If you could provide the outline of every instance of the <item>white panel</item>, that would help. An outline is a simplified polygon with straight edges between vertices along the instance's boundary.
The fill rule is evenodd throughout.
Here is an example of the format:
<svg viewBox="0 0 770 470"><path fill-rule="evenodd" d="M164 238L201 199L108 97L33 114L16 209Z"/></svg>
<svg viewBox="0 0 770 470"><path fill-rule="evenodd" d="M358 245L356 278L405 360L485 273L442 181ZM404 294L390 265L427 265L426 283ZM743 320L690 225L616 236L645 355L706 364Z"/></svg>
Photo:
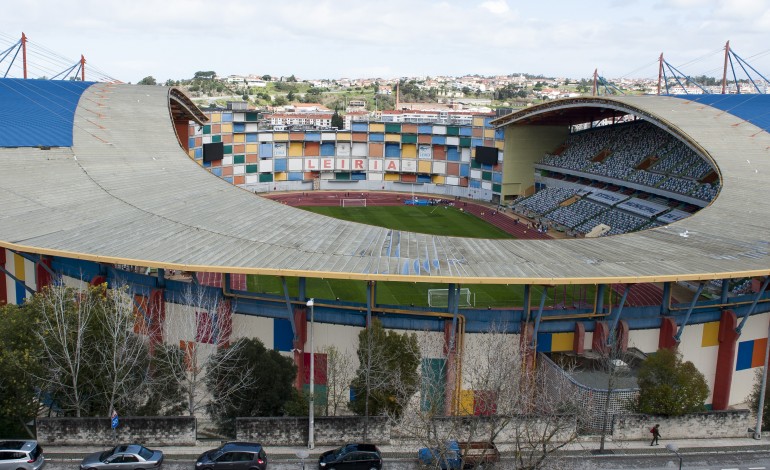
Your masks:
<svg viewBox="0 0 770 470"><path fill-rule="evenodd" d="M446 126L443 126L435 125L434 124L432 133L435 134L442 135L446 135Z"/></svg>
<svg viewBox="0 0 770 470"><path fill-rule="evenodd" d="M259 133L258 136L258 141L261 142L272 142L273 140L273 134L271 133Z"/></svg>
<svg viewBox="0 0 770 470"><path fill-rule="evenodd" d="M285 143L276 143L274 144L273 153L273 157L286 157L287 155L287 144Z"/></svg>
<svg viewBox="0 0 770 470"><path fill-rule="evenodd" d="M368 143L363 143L357 142L353 143L352 150L352 156L357 157L366 157L368 154Z"/></svg>
<svg viewBox="0 0 770 470"><path fill-rule="evenodd" d="M382 171L384 167L384 163L383 159L368 159L368 171Z"/></svg>
<svg viewBox="0 0 770 470"><path fill-rule="evenodd" d="M302 171L303 169L303 159L301 158L289 158L288 161L288 171Z"/></svg>
<svg viewBox="0 0 770 470"><path fill-rule="evenodd" d="M432 167L432 172L435 174L446 174L446 162L442 161L434 161Z"/></svg>
<svg viewBox="0 0 770 470"><path fill-rule="evenodd" d="M16 304L16 283L10 276L2 275L3 281L6 285L7 300L9 304ZM6 259L6 263L5 268L11 275L16 275L15 270L14 253L8 250L5 250Z"/></svg>
<svg viewBox="0 0 770 470"><path fill-rule="evenodd" d="M318 171L320 167L320 162L319 158L308 158L304 159L304 170L307 171Z"/></svg>
<svg viewBox="0 0 770 470"><path fill-rule="evenodd" d="M335 141L336 139L336 133L322 133L321 136L322 141Z"/></svg>
<svg viewBox="0 0 770 470"><path fill-rule="evenodd" d="M321 173L320 178L323 180L331 180L335 179L335 174L332 172L323 172L325 173Z"/></svg>
<svg viewBox="0 0 770 470"><path fill-rule="evenodd" d="M459 137L455 136L450 136L446 138L446 144L450 146L459 146Z"/></svg>
<svg viewBox="0 0 770 470"><path fill-rule="evenodd" d="M405 172L409 172L413 173L417 171L417 161L412 159L404 159L402 162L402 171Z"/></svg>
<svg viewBox="0 0 770 470"><path fill-rule="evenodd" d="M245 174L245 165L234 165L233 168L233 175L241 175Z"/></svg>
<svg viewBox="0 0 770 470"><path fill-rule="evenodd" d="M400 160L396 159L386 159L385 162L385 171L392 172L399 172L401 167L400 166Z"/></svg>
<svg viewBox="0 0 770 470"><path fill-rule="evenodd" d="M449 185L458 186L459 184L459 177L453 176L447 176L445 180L445 184Z"/></svg>
<svg viewBox="0 0 770 470"><path fill-rule="evenodd" d="M261 173L271 173L273 170L273 160L271 159L264 159L259 161L258 170Z"/></svg>
<svg viewBox="0 0 770 470"><path fill-rule="evenodd" d="M233 113L233 121L236 122L241 122L245 121L245 113L237 112L235 113Z"/></svg>
<svg viewBox="0 0 770 470"><path fill-rule="evenodd" d="M348 142L338 142L336 148L336 155L339 156L343 157L347 156L351 156L351 144Z"/></svg>
<svg viewBox="0 0 770 470"><path fill-rule="evenodd" d="M25 275L25 285L26 285L35 291L37 291L37 272L36 268L35 263L25 258L23 262L24 262ZM25 296L28 298L33 295L28 291L26 291Z"/></svg>
<svg viewBox="0 0 770 470"><path fill-rule="evenodd" d="M418 158L421 159L431 159L432 157L432 146L430 145L420 144L418 147Z"/></svg>
<svg viewBox="0 0 770 470"><path fill-rule="evenodd" d="M469 148L462 148L461 151L461 161L464 162L470 162L471 158L471 149Z"/></svg>
<svg viewBox="0 0 770 470"><path fill-rule="evenodd" d="M374 181L382 181L383 179L383 173L378 173L370 172L372 173L367 173L367 180Z"/></svg>
<svg viewBox="0 0 770 470"><path fill-rule="evenodd" d="M256 174L249 174L245 176L245 183L248 184L256 184L258 181L258 179Z"/></svg>
<svg viewBox="0 0 770 470"><path fill-rule="evenodd" d="M360 171L362 172L367 170L367 160L364 158L353 158L350 162L351 167L349 168L353 171Z"/></svg>
<svg viewBox="0 0 770 470"><path fill-rule="evenodd" d="M247 132L251 133L256 132L259 130L258 123L246 123L245 126L245 132Z"/></svg>
<svg viewBox="0 0 770 470"><path fill-rule="evenodd" d="M233 156L231 155L226 155L228 156L224 156L222 160L222 165L224 166L233 165Z"/></svg>
<svg viewBox="0 0 770 470"><path fill-rule="evenodd" d="M470 172L470 176L472 179L476 179L478 180L482 178L482 174L481 170L477 169L471 169Z"/></svg>
<svg viewBox="0 0 770 470"><path fill-rule="evenodd" d="M492 188L492 183L488 181L483 181L482 184L482 189L487 190L491 190Z"/></svg>
<svg viewBox="0 0 770 470"><path fill-rule="evenodd" d="M203 135L202 138L202 142L203 144L207 144L212 143L212 136L210 135Z"/></svg>
<svg viewBox="0 0 770 470"><path fill-rule="evenodd" d="M335 159L331 157L320 158L320 169L323 171L333 171L335 167L334 165L335 163Z"/></svg>
<svg viewBox="0 0 770 470"><path fill-rule="evenodd" d="M337 158L335 162L335 170L349 171L350 169L350 159L348 158Z"/></svg>

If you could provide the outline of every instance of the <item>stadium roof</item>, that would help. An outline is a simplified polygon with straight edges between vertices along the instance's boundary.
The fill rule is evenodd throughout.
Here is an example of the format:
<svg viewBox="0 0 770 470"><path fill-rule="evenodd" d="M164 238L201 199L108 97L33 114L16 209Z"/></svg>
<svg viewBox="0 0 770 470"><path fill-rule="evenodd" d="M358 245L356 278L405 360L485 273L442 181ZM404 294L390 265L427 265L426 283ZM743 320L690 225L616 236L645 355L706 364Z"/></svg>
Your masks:
<svg viewBox="0 0 770 470"><path fill-rule="evenodd" d="M689 94L685 95L676 95L677 98L689 100L708 105L715 108L722 110L746 120L766 131L770 131L770 95L764 94L708 94L694 95Z"/></svg>
<svg viewBox="0 0 770 470"><path fill-rule="evenodd" d="M73 147L51 148L0 148L0 246L27 252L112 263L201 271L376 280L509 284L624 283L740 277L770 273L767 238L770 233L770 196L766 178L770 173L770 135L743 119L701 103L669 97L585 98L551 102L497 120L511 125L534 116L578 108L605 108L611 112L635 113L680 136L716 163L722 180L722 191L710 205L691 217L653 230L597 239L533 240L480 240L407 233L332 219L268 200L234 186L204 170L181 149L171 121L173 88L99 83L86 88L77 106L73 127ZM19 120L20 116L3 116L0 128ZM28 118L33 125L45 124Z"/></svg>

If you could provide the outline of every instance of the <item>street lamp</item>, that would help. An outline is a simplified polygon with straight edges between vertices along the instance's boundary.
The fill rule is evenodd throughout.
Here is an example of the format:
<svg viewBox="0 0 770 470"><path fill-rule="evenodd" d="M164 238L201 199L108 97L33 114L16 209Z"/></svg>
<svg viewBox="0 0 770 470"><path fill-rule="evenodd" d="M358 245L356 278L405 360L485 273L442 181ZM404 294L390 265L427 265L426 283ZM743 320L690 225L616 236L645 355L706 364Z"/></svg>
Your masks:
<svg viewBox="0 0 770 470"><path fill-rule="evenodd" d="M679 470L681 470L682 466L682 456L679 454L677 445L673 443L670 443L666 445L666 449L676 454L679 459Z"/></svg>
<svg viewBox="0 0 770 470"><path fill-rule="evenodd" d="M310 370L309 393L309 417L308 440L308 449L314 449L314 329L313 331L314 323L314 298L312 298L305 303L310 309Z"/></svg>

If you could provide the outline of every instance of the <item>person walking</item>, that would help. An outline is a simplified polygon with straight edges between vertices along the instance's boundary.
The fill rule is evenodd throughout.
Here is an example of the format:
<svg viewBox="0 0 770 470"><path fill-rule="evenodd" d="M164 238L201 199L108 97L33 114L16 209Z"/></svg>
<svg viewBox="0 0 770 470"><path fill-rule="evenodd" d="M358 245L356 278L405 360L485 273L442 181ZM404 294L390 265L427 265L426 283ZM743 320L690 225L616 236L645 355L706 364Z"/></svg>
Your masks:
<svg viewBox="0 0 770 470"><path fill-rule="evenodd" d="M652 440L650 446L657 445L659 445L658 440L660 436L659 428L659 424L655 424L655 426L649 430L653 434Z"/></svg>

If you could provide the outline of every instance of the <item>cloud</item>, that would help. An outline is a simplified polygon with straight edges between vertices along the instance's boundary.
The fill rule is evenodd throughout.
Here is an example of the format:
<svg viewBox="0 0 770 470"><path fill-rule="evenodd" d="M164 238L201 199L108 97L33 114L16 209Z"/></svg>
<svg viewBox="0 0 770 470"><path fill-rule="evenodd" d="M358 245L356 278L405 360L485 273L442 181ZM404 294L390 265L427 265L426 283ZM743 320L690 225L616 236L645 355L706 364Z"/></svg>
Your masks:
<svg viewBox="0 0 770 470"><path fill-rule="evenodd" d="M492 13L498 15L508 13L510 10L506 0L493 0L489 1L486 1L481 4L480 7L487 10Z"/></svg>

